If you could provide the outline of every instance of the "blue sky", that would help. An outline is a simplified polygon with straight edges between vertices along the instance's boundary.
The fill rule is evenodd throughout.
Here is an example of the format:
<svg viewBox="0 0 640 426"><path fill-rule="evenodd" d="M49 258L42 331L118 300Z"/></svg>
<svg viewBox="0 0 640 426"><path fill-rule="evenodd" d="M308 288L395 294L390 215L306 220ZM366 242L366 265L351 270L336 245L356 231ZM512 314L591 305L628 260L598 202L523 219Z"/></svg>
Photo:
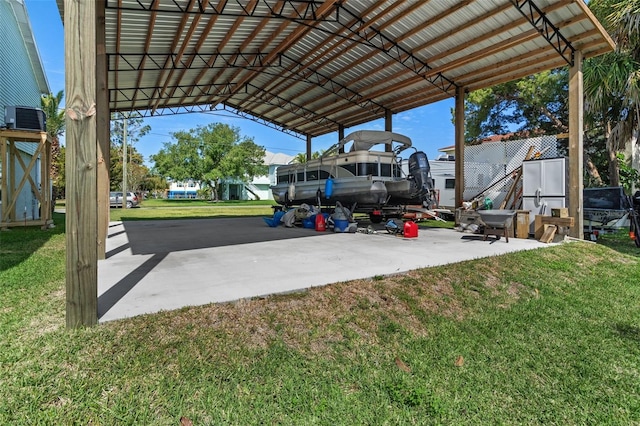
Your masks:
<svg viewBox="0 0 640 426"><path fill-rule="evenodd" d="M291 155L306 151L305 141L251 121L230 115L216 115L201 113L192 113L173 116L151 117L144 122L151 126L151 132L137 142L135 146L148 162L149 156L158 152L162 147L164 142L172 142L170 133L182 130L187 130L214 122L221 122L240 128L241 135L253 138L255 142L272 152L280 152ZM455 101L451 98L434 104L393 115L393 131L409 136L416 148L425 152L429 158L437 158L439 149L454 144L454 127L451 121L451 111ZM62 24L55 0L25 0L32 27L52 93L64 90L64 37ZM337 141L337 132L312 139L312 150L316 151L328 148ZM345 135L352 131L365 129L384 130L384 120L377 120L360 126L345 129Z"/></svg>

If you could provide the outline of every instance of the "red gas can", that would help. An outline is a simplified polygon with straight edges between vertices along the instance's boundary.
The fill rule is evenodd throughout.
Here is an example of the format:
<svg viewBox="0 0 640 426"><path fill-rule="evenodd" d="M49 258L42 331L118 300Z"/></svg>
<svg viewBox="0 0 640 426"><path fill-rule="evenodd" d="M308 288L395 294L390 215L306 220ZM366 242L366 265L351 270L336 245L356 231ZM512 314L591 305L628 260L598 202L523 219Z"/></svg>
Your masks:
<svg viewBox="0 0 640 426"><path fill-rule="evenodd" d="M321 232L326 231L326 222L323 214L319 212L316 216L315 221L315 230Z"/></svg>
<svg viewBox="0 0 640 426"><path fill-rule="evenodd" d="M406 221L404 225L404 237L407 238L417 238L418 236L418 227L416 223L412 221Z"/></svg>

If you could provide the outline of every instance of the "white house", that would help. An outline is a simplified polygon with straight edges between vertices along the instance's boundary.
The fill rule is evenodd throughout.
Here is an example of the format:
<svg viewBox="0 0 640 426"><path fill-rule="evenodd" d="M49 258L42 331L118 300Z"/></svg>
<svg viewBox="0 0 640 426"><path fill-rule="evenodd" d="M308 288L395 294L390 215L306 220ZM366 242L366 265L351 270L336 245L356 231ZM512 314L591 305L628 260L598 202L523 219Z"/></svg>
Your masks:
<svg viewBox="0 0 640 426"><path fill-rule="evenodd" d="M278 166L290 163L295 157L284 154L265 151L264 164L268 166L268 175L256 176L249 184L233 179L225 179L220 184L222 200L272 200L273 196L269 187L275 183L276 177L276 170ZM197 198L197 193L200 189L199 183L192 180L187 180L183 181L172 181L167 192L167 198L173 199L182 198Z"/></svg>
<svg viewBox="0 0 640 426"><path fill-rule="evenodd" d="M32 31L25 4L23 0L2 0L0 4L0 74L0 128L11 127L13 123L5 123L5 106L23 106L29 108L39 108L41 104L41 96L50 92L49 87ZM32 221L40 218L38 194L42 189L41 155L34 159L38 144L18 141L6 146L7 154L5 158L0 158L0 176L5 175L1 185L7 193L0 195L0 218L11 219L17 221ZM34 165L29 171L28 183L19 186L32 159ZM13 210L2 213L2 199L7 204L13 204ZM13 203L8 203L9 198Z"/></svg>

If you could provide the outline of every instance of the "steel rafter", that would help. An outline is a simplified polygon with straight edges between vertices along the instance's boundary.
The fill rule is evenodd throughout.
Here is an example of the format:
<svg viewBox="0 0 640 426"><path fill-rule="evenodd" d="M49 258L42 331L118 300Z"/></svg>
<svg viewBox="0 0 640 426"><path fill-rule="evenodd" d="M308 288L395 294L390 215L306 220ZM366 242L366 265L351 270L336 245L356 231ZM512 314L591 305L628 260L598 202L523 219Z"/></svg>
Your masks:
<svg viewBox="0 0 640 426"><path fill-rule="evenodd" d="M509 0L532 25L539 32L570 66L574 66L574 59L575 49L567 39L561 34L559 29L549 20L544 12L540 10L532 0Z"/></svg>
<svg viewBox="0 0 640 426"><path fill-rule="evenodd" d="M205 95L211 95L221 93L225 94L234 93L236 84L232 83L224 83L222 84L207 84L183 86L184 85L177 85L167 86L167 89L172 89L181 93L185 96L193 96L193 89L199 89L198 94ZM125 92L135 91L139 91L143 96L134 100L144 101L148 101L158 99L154 94L163 87L149 86L147 87L124 87L109 90L111 99L117 99L113 97L116 93L117 94L127 101L134 101L133 97L128 97Z"/></svg>
<svg viewBox="0 0 640 426"><path fill-rule="evenodd" d="M154 10L164 13L169 13L199 15L216 15L234 17L243 17L277 19L301 21L319 21L319 16L317 12L324 2L320 0L280 0L277 5L273 5L273 0L258 0L251 8L246 0L240 0L228 1L220 7L210 0L197 0L198 7L191 10L181 5L176 1L165 1L160 5L158 0L146 1L140 0L124 5L118 4L118 0L107 0L106 9L137 12L150 12ZM328 15L323 15L322 20L328 22L338 22L337 11L336 18L328 19Z"/></svg>
<svg viewBox="0 0 640 426"><path fill-rule="evenodd" d="M388 37L371 25L366 25L367 23L358 15L347 8L342 4L337 4L339 24L350 32L358 37L367 45L385 54L428 82L449 95L455 94L456 84L439 72L430 76L424 75L433 68L409 51L401 46L395 41ZM345 23L343 18L346 14L355 20L352 24ZM343 11L346 13L339 13Z"/></svg>
<svg viewBox="0 0 640 426"><path fill-rule="evenodd" d="M253 97L258 99L269 105L282 109L299 117L316 123L329 129L335 128L339 123L317 114L313 111L300 105L292 103L291 101L273 93L264 90L250 83L246 83L245 86L247 90L246 92ZM250 91L247 89L254 89L255 91L248 92Z"/></svg>
<svg viewBox="0 0 640 426"><path fill-rule="evenodd" d="M180 54L174 53L122 53L108 54L109 59L114 56L120 59L128 66L116 69L109 65L108 71L132 71L173 69L177 70L182 69L208 69L213 67L208 64L217 62L219 59L224 64L224 68L232 68L236 67L249 68L264 68L270 66L264 59L267 54L256 52L240 52L228 53L216 52L206 56L199 53ZM147 61L151 63L151 68L146 65Z"/></svg>
<svg viewBox="0 0 640 426"><path fill-rule="evenodd" d="M284 66L283 62L289 62L290 64L286 66L287 71L294 75L300 76L306 81L314 85L322 88L344 99L353 104L357 105L374 113L379 113L385 110L385 107L368 98L340 83L332 79L328 76L307 67L302 63L295 59L285 54L280 54L280 65Z"/></svg>
<svg viewBox="0 0 640 426"><path fill-rule="evenodd" d="M264 90L250 83L244 84L244 93L249 94L254 98L259 100L264 104L274 106L309 122L313 122L328 129L332 129L339 125L338 123L328 118L318 115L313 111L303 106L293 103L289 100L278 95ZM159 99L156 95L158 87L148 87L146 88L130 88L110 89L110 96L112 97L117 92L123 101L132 102L138 101L145 102ZM168 88L175 88L180 91L185 96L210 95L215 93L224 96L239 93L235 84L230 83L228 84L213 85L209 84L199 85L200 93L195 95L192 93L188 94L186 91L197 86L190 86L186 88L178 86L168 86ZM127 91L131 91L136 89L138 94L137 98L127 95ZM245 112L237 108L236 112Z"/></svg>
<svg viewBox="0 0 640 426"><path fill-rule="evenodd" d="M111 108L111 112L131 112L137 114L143 118L160 116L173 115L196 113L214 114L217 112L227 112L235 115L241 118L249 120L265 126L282 132L302 140L306 140L306 136L289 128L282 124L275 123L262 117L244 112L238 111L233 107L222 104L213 107L209 105L198 104L196 105L188 105L158 108L154 111L147 109L115 108Z"/></svg>

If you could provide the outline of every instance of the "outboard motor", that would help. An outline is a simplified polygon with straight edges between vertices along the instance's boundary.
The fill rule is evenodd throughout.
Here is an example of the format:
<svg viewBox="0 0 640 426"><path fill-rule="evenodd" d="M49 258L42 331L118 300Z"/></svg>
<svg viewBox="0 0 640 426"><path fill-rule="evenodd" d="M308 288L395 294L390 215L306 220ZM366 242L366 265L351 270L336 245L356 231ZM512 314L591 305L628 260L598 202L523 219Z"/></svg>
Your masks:
<svg viewBox="0 0 640 426"><path fill-rule="evenodd" d="M433 181L430 174L430 167L427 156L424 152L418 151L410 155L408 162L409 168L409 173L415 182L417 191L416 196L420 198L422 202L427 208L431 208L435 204L435 200L432 199L433 185Z"/></svg>

